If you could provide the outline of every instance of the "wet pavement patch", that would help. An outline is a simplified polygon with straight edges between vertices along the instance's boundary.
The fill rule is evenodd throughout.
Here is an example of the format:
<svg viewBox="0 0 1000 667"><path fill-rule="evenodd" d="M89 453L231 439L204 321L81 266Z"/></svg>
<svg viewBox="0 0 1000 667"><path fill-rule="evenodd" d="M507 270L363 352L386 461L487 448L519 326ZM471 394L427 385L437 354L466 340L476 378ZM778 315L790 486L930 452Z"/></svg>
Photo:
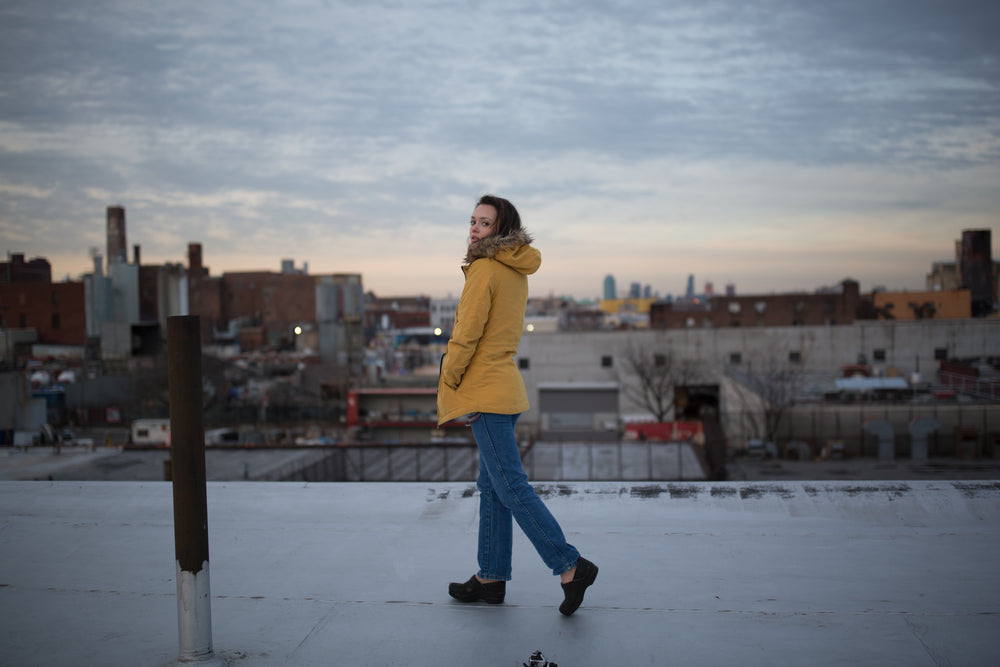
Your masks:
<svg viewBox="0 0 1000 667"><path fill-rule="evenodd" d="M910 494L912 490L909 485L898 483L880 483L875 482L862 485L849 485L835 484L820 486L804 486L806 493L812 497L820 494L845 495L850 497L867 496L886 494L891 498L899 498Z"/></svg>
<svg viewBox="0 0 1000 667"><path fill-rule="evenodd" d="M563 497L575 494L579 492L574 488L564 484L558 485L534 485L534 490L542 498L557 496Z"/></svg>
<svg viewBox="0 0 1000 667"><path fill-rule="evenodd" d="M783 499L789 499L795 496L794 490L788 487L777 485L757 485L753 486L748 486L740 487L739 492L740 499L758 499L773 496L779 497Z"/></svg>
<svg viewBox="0 0 1000 667"><path fill-rule="evenodd" d="M628 492L629 497L640 499L655 499L666 494L672 499L677 499L696 498L703 490L699 485L685 484L673 484L659 485L656 484L652 485L640 485L631 487Z"/></svg>
<svg viewBox="0 0 1000 667"><path fill-rule="evenodd" d="M631 488L629 493L630 497L644 499L655 499L660 497L664 491L663 487L656 485L644 485L642 486L635 486Z"/></svg>
<svg viewBox="0 0 1000 667"><path fill-rule="evenodd" d="M1000 481L995 481L991 482L953 482L952 486L963 494L967 498L993 497L1000 496Z"/></svg>

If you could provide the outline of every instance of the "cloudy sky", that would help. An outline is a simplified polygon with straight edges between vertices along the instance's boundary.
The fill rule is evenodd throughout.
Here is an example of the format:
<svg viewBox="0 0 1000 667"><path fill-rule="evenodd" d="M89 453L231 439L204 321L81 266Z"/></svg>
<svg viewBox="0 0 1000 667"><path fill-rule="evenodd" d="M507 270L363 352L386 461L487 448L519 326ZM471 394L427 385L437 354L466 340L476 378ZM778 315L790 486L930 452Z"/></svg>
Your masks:
<svg viewBox="0 0 1000 667"><path fill-rule="evenodd" d="M863 288L922 289L932 261L951 260L962 229L999 227L1000 199L1000 4L994 0L679 0L675 2L572 0L476 3L468 0L244 1L133 0L9 1L0 4L0 249L48 258L58 279L90 270L89 248L104 248L106 206L125 205L129 246L141 244L143 263L185 262L188 242L201 242L211 271L278 270L286 257L313 273L361 272L366 290L387 294L458 295L470 211L477 197L489 191L514 201L544 258L531 293L597 297L608 272L623 286L637 281L662 294L682 293L689 273L698 285L734 283L739 293L809 290L855 277Z"/></svg>

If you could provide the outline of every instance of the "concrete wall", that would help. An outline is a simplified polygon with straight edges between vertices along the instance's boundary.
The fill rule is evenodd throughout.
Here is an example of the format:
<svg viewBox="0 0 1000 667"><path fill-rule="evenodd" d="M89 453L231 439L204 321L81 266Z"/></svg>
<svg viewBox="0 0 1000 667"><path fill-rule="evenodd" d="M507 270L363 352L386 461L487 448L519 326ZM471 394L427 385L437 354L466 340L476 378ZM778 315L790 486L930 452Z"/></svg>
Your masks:
<svg viewBox="0 0 1000 667"><path fill-rule="evenodd" d="M139 302L139 268L136 264L116 263L111 263L108 268L108 275L112 284L113 316L113 322L128 324L140 321Z"/></svg>
<svg viewBox="0 0 1000 667"><path fill-rule="evenodd" d="M24 374L20 372L1 372L0 377L0 430L7 431L27 431L37 434L42 426L46 421L46 403L44 398L35 399L29 398L26 388Z"/></svg>
<svg viewBox="0 0 1000 667"><path fill-rule="evenodd" d="M291 481L475 481L478 471L478 452L475 446L447 445L357 445L325 450L253 475L255 480ZM537 442L524 448L523 459L525 470L531 480L560 481L605 480L650 481L684 480L701 481L708 478L694 446L675 443L570 443L562 444Z"/></svg>
<svg viewBox="0 0 1000 667"><path fill-rule="evenodd" d="M0 429L7 430L17 427L19 411L24 394L24 374L19 372L1 372L0 377Z"/></svg>
<svg viewBox="0 0 1000 667"><path fill-rule="evenodd" d="M930 456L966 458L995 457L1000 456L1000 405L994 404L939 403L903 404L802 405L790 408L782 422L779 432L779 441L796 440L806 442L811 448L813 456L819 455L823 447L831 440L842 442L847 456L875 456L877 449L876 437L864 431L864 424L870 420L886 419L894 431L894 457L910 458L912 445L910 427L918 418L929 417L935 419L940 426L928 438L928 452ZM740 422L738 413L727 413L722 416L733 429L726 428L733 448L741 444L739 432L735 426Z"/></svg>
<svg viewBox="0 0 1000 667"><path fill-rule="evenodd" d="M958 358L1000 356L1000 319L971 319L946 321L867 322L841 326L793 327L747 327L671 330L574 332L523 335L517 356L530 359L529 367L522 372L532 409L523 416L519 425L538 427L539 384L553 382L586 383L630 380L623 362L629 345L648 346L682 359L700 362L699 377L691 379L697 384L722 384L723 370L737 352L740 357L740 366L752 368L775 363L788 363L790 353L797 353L801 361L797 365L803 372L837 374L842 365L856 363L861 355L879 371L894 369L907 378L917 370L926 378L933 379L939 364L936 355ZM645 412L621 391L621 415ZM601 366L604 356L612 357L612 367ZM877 351L885 361L874 361Z"/></svg>

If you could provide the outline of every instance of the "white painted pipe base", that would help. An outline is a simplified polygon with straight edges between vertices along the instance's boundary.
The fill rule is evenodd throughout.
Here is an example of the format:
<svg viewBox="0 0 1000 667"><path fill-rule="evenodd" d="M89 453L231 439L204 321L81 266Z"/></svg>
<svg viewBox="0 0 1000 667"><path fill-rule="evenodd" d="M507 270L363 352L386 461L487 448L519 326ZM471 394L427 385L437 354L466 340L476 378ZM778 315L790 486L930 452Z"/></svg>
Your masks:
<svg viewBox="0 0 1000 667"><path fill-rule="evenodd" d="M177 565L177 593L178 615L179 655L176 665L188 665L223 666L227 664L225 660L214 654L212 642L211 604L209 564L206 560L198 573L182 571L179 561Z"/></svg>

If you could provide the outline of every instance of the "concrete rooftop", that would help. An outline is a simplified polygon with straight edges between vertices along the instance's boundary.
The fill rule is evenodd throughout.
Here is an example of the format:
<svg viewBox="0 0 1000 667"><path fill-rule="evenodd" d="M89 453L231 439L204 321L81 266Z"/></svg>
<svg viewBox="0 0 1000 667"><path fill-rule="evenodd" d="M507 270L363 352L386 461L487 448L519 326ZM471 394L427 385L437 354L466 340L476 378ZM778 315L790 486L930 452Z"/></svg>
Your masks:
<svg viewBox="0 0 1000 667"><path fill-rule="evenodd" d="M1000 665L1000 482L976 480L913 481L795 481L652 484L603 482L536 485L574 544L602 569L579 612L568 618L559 615L560 588L519 531L515 542L514 575L504 605L464 605L447 597L447 582L466 580L474 572L478 498L471 483L324 483L210 482L208 486L213 632L215 654L233 665L422 665L521 666L536 649L561 667L663 665ZM5 481L0 482L0 663L7 665L166 665L178 657L176 590L170 483Z"/></svg>

